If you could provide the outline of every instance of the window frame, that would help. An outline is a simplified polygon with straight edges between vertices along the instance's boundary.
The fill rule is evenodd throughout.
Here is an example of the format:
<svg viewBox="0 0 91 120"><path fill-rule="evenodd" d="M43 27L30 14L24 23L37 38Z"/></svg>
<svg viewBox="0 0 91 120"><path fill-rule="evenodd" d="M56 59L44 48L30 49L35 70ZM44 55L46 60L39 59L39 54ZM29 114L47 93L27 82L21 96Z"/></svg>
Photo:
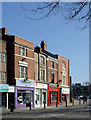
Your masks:
<svg viewBox="0 0 91 120"><path fill-rule="evenodd" d="M63 74L62 77L62 85L66 85L66 75ZM65 82L63 78L63 77L65 77Z"/></svg>
<svg viewBox="0 0 91 120"><path fill-rule="evenodd" d="M3 53L3 62L6 62L6 53ZM5 56L4 57L4 55L5 55ZM4 60L4 58L5 58L5 59Z"/></svg>
<svg viewBox="0 0 91 120"><path fill-rule="evenodd" d="M63 60L62 64L62 68L65 69L66 68L66 64Z"/></svg>
<svg viewBox="0 0 91 120"><path fill-rule="evenodd" d="M27 78L27 67L23 66L20 66L20 78L26 78L25 79ZM22 72L21 68L22 69L23 67L24 71ZM22 77L22 73L23 73L23 77Z"/></svg>
<svg viewBox="0 0 91 120"><path fill-rule="evenodd" d="M22 47L20 47L20 55L22 56L26 56L26 48ZM23 51L22 52L22 50L23 50Z"/></svg>
<svg viewBox="0 0 91 120"><path fill-rule="evenodd" d="M3 72L3 81L6 81L6 72ZM5 78L4 80L4 76L5 74Z"/></svg>
<svg viewBox="0 0 91 120"><path fill-rule="evenodd" d="M44 57L42 56L40 56L40 63L42 64L46 63L44 61Z"/></svg>
<svg viewBox="0 0 91 120"><path fill-rule="evenodd" d="M54 68L54 61L51 61L51 68Z"/></svg>
<svg viewBox="0 0 91 120"><path fill-rule="evenodd" d="M45 79L45 74L44 70L39 71L41 72L41 81L44 81ZM43 73L43 74L42 75L42 73Z"/></svg>
<svg viewBox="0 0 91 120"><path fill-rule="evenodd" d="M2 72L0 70L0 79L1 77L0 81L2 81Z"/></svg>
<svg viewBox="0 0 91 120"><path fill-rule="evenodd" d="M52 73L51 76L51 81L54 85L54 73Z"/></svg>

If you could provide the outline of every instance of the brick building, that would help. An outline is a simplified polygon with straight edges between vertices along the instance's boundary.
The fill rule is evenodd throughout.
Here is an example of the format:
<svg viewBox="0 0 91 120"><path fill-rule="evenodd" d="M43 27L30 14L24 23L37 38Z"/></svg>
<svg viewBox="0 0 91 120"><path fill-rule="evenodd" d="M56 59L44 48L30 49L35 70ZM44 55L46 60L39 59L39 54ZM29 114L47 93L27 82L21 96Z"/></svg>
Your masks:
<svg viewBox="0 0 91 120"><path fill-rule="evenodd" d="M7 51L7 82L10 86L14 87L14 93L9 93L9 103L10 103L14 102L13 103L15 106L15 108L20 108L29 106L30 100L33 107L34 105L34 88L35 84L34 79L34 43L27 41L14 35L11 35L7 34L7 29L5 28L3 28L3 36L2 36L3 38L7 43L6 47ZM13 99L10 98L12 97Z"/></svg>
<svg viewBox="0 0 91 120"><path fill-rule="evenodd" d="M7 57L6 46L6 40L5 42L2 38L2 29L0 29L0 106L7 107L7 94L8 90L7 77L7 58L6 55Z"/></svg>
<svg viewBox="0 0 91 120"><path fill-rule="evenodd" d="M61 102L65 103L66 99L69 104L70 100L70 79L69 66L69 60L59 55L56 55L56 57L59 61L59 65L58 72L59 70L58 75L58 76L60 87L61 88L60 91L60 102Z"/></svg>

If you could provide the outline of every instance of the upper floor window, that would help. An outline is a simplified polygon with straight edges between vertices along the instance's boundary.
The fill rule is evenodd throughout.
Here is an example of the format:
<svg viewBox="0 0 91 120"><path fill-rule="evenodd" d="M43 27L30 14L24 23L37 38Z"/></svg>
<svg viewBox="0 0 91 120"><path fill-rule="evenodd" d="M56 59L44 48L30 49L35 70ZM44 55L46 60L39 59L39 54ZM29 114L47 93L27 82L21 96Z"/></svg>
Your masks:
<svg viewBox="0 0 91 120"><path fill-rule="evenodd" d="M54 63L55 62L51 61L51 67L54 68Z"/></svg>
<svg viewBox="0 0 91 120"><path fill-rule="evenodd" d="M3 81L6 81L6 72L3 72Z"/></svg>
<svg viewBox="0 0 91 120"><path fill-rule="evenodd" d="M3 62L6 62L6 55L7 54L3 53Z"/></svg>
<svg viewBox="0 0 91 120"><path fill-rule="evenodd" d="M44 57L42 55L40 58L40 63L43 64L44 64Z"/></svg>
<svg viewBox="0 0 91 120"><path fill-rule="evenodd" d="M27 78L27 67L21 66L20 67L20 78Z"/></svg>
<svg viewBox="0 0 91 120"><path fill-rule="evenodd" d="M20 55L25 56L26 56L26 49L22 47L20 49Z"/></svg>
<svg viewBox="0 0 91 120"><path fill-rule="evenodd" d="M0 54L0 63L1 61L1 57L2 59L1 55L1 51Z"/></svg>
<svg viewBox="0 0 91 120"><path fill-rule="evenodd" d="M66 68L66 63L64 62L62 62L62 68Z"/></svg>
<svg viewBox="0 0 91 120"><path fill-rule="evenodd" d="M2 79L2 72L0 72L0 82Z"/></svg>
<svg viewBox="0 0 91 120"><path fill-rule="evenodd" d="M44 81L44 70L41 70L41 80Z"/></svg>
<svg viewBox="0 0 91 120"><path fill-rule="evenodd" d="M52 72L52 79L51 81L54 85L54 74Z"/></svg>
<svg viewBox="0 0 91 120"><path fill-rule="evenodd" d="M62 85L66 85L66 76L64 75L62 75Z"/></svg>

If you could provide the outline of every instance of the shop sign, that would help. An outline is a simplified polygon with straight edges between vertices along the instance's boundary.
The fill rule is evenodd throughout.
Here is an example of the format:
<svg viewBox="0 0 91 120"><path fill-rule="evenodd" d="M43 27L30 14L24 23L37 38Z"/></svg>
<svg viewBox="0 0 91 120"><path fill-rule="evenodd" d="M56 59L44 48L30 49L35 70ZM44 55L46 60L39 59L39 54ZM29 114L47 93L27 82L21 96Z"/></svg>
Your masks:
<svg viewBox="0 0 91 120"><path fill-rule="evenodd" d="M40 88L47 89L47 84L39 83L35 83L35 88Z"/></svg>
<svg viewBox="0 0 91 120"><path fill-rule="evenodd" d="M15 90L14 86L9 86L8 88L8 92L15 92Z"/></svg>
<svg viewBox="0 0 91 120"><path fill-rule="evenodd" d="M35 87L35 82L33 81L25 80L21 80L17 79L16 82L16 86L17 86L30 87Z"/></svg>
<svg viewBox="0 0 91 120"><path fill-rule="evenodd" d="M0 84L0 92L8 92L8 85L6 84Z"/></svg>
<svg viewBox="0 0 91 120"><path fill-rule="evenodd" d="M69 88L62 88L62 94L69 94Z"/></svg>

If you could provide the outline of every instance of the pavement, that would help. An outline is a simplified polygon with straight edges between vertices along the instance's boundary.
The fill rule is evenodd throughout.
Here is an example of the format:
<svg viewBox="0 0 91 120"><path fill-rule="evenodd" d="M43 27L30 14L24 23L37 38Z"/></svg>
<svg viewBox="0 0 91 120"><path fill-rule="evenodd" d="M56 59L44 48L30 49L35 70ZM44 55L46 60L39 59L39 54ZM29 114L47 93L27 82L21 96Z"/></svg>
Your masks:
<svg viewBox="0 0 91 120"><path fill-rule="evenodd" d="M44 107L35 107L31 108L31 111L36 111L34 112L39 111L47 110L56 109L63 109L67 108L67 107L71 107L79 106L79 101L78 100L74 100L74 106L73 105L72 103L67 104L67 106L66 108L66 105L61 104L56 107L56 105L54 106L46 106L45 110ZM30 112L30 109L28 108L14 109L14 111L12 112L10 112L10 109L2 108L0 108L0 115L5 115L15 113L25 113ZM80 105L84 105L82 100ZM86 101L88 102L84 104L89 104L89 100Z"/></svg>

